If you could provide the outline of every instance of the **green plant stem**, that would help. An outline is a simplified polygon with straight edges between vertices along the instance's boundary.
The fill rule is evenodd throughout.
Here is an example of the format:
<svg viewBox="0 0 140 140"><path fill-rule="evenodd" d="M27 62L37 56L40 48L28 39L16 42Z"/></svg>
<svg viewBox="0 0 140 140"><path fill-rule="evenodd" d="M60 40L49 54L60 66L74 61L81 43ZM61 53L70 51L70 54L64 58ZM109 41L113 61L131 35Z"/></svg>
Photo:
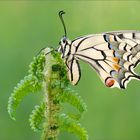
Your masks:
<svg viewBox="0 0 140 140"><path fill-rule="evenodd" d="M54 102L54 95L55 93L53 89L49 88L48 90L49 91L45 93L48 95L46 95L47 101L46 100L47 108L45 114L47 121L46 127L45 130L45 135L44 140L55 140L57 139L58 131L59 124L58 123L58 116L57 118L60 109L59 104L55 103Z"/></svg>
<svg viewBox="0 0 140 140"><path fill-rule="evenodd" d="M60 109L60 104L57 102L55 102L55 98L58 91L53 85L54 85L56 81L59 77L59 74L57 73L53 73L52 70L52 65L55 64L55 60L51 54L48 54L46 58L47 60L44 71L44 89L45 95L44 93L44 98L46 105L46 109L45 114L46 122L44 124L44 129L42 137L42 140L57 140L58 133L59 133L58 129L59 129L58 117Z"/></svg>

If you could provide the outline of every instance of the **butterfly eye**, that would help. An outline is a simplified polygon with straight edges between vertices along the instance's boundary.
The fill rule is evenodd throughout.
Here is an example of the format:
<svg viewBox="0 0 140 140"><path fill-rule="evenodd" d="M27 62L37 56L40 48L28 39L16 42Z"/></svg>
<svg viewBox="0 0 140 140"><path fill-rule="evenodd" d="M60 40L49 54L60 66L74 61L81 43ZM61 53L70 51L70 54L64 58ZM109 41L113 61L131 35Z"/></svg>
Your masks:
<svg viewBox="0 0 140 140"><path fill-rule="evenodd" d="M63 43L65 44L66 43L66 39L63 39Z"/></svg>
<svg viewBox="0 0 140 140"><path fill-rule="evenodd" d="M64 37L62 39L63 44L66 44L67 43L67 39L68 38Z"/></svg>

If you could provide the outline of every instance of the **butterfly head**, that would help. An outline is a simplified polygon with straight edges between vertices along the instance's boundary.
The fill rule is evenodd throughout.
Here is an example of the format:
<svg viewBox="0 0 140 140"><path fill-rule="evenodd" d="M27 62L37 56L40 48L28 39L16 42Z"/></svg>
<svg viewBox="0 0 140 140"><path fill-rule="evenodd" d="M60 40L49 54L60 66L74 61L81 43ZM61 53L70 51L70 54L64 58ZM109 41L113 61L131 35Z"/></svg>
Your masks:
<svg viewBox="0 0 140 140"><path fill-rule="evenodd" d="M67 58L65 57L69 56L70 52L70 47L71 41L69 39L68 40L66 36L64 36L59 43L60 47L59 45L58 53L59 51L61 53L61 57L63 58Z"/></svg>
<svg viewBox="0 0 140 140"><path fill-rule="evenodd" d="M67 35L66 28L63 18L63 16L62 15L66 13L64 11L60 11L59 14L60 19L62 23L64 30L64 35L59 43L60 47L59 46L58 52L62 53L61 54L62 59L63 58L67 58L69 56L70 52L70 46L71 42L68 38L67 40Z"/></svg>

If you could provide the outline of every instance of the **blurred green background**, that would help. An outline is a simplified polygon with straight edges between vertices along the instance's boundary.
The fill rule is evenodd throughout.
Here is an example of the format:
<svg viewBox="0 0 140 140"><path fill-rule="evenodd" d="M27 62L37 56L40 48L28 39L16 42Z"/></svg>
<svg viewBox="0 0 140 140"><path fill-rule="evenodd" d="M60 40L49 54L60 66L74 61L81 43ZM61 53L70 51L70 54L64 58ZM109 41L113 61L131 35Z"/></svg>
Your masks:
<svg viewBox="0 0 140 140"><path fill-rule="evenodd" d="M28 117L35 104L39 104L41 97L39 94L32 94L25 98L18 108L17 112L16 121L12 121L9 117L7 111L7 102L9 96L17 82L27 74L28 66L34 55L36 55L41 48L49 46L57 46L60 39L64 33L62 26L58 17L58 11L62 10L66 11L65 20L68 32L69 39L73 39L79 36L89 34L115 30L128 30L126 29L140 30L140 1L70 1L30 1L14 1L0 1L0 140L39 140L40 133L35 133L29 128ZM87 104L88 109L81 121L82 125L85 126L89 134L89 140L136 140L140 139L140 82L134 80L130 82L126 90L112 89L105 87L97 75L87 64L81 63L82 75L81 80L77 86L73 88L80 94ZM64 133L60 135L60 140L79 140L71 134ZM139 67L136 71L140 71Z"/></svg>

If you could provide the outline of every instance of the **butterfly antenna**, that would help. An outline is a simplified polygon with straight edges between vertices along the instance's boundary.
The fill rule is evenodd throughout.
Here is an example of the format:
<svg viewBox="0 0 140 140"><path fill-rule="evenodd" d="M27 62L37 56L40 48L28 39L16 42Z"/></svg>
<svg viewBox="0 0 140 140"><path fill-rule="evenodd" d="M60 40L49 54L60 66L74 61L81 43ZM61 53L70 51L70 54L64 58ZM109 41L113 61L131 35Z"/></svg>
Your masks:
<svg viewBox="0 0 140 140"><path fill-rule="evenodd" d="M56 49L53 49L45 54L46 55L47 55L52 52L54 51L58 52L58 51L57 47Z"/></svg>
<svg viewBox="0 0 140 140"><path fill-rule="evenodd" d="M59 13L59 17L62 23L64 30L65 35L64 35L66 38L67 34L66 27L64 21L64 20L62 15L66 13L64 11L60 11Z"/></svg>
<svg viewBox="0 0 140 140"><path fill-rule="evenodd" d="M48 52L44 54L47 55L52 52L54 51L58 52L58 48L54 48L56 49L52 48L52 50L51 50ZM46 49L46 47L42 48L35 56L38 56L42 51Z"/></svg>

